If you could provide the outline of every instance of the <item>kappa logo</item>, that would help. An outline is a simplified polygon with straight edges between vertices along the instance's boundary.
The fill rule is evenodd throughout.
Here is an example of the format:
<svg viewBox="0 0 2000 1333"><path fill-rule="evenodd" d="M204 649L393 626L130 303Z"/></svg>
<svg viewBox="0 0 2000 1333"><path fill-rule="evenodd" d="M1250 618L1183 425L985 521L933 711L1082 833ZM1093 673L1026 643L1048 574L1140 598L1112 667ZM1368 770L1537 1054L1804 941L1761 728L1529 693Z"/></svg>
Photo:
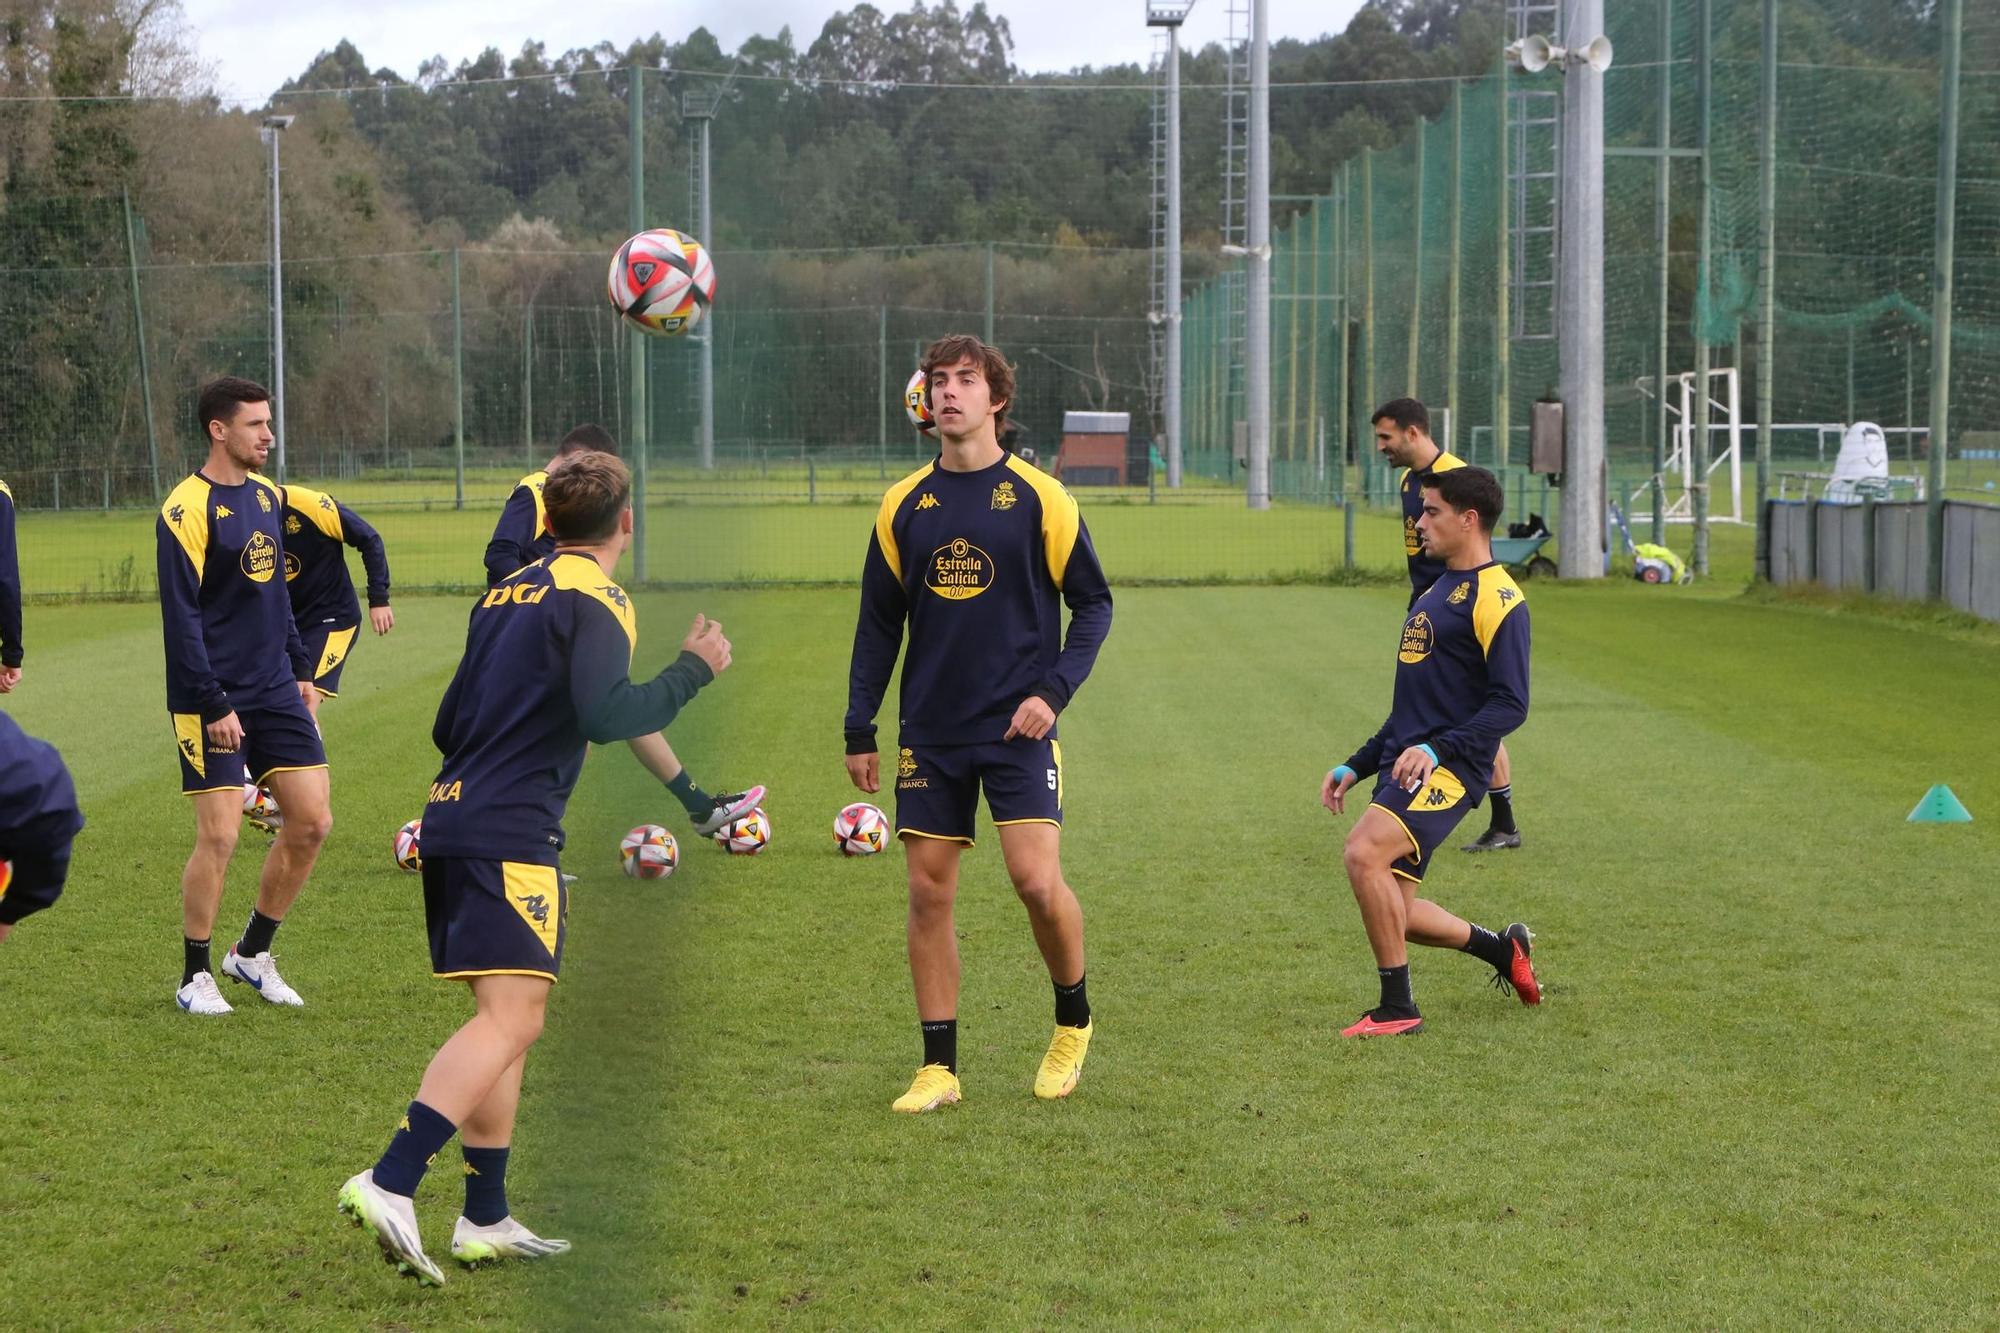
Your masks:
<svg viewBox="0 0 2000 1333"><path fill-rule="evenodd" d="M328 496L322 495L318 502L319 507L324 511L330 513L334 512L336 508L335 502Z"/></svg>
<svg viewBox="0 0 2000 1333"><path fill-rule="evenodd" d="M920 511L933 508L941 507L941 503L932 493L923 492L915 509Z"/></svg>
<svg viewBox="0 0 2000 1333"><path fill-rule="evenodd" d="M607 599L611 601L622 610L628 608L629 602L627 595L616 585L605 585L599 589Z"/></svg>
<svg viewBox="0 0 2000 1333"><path fill-rule="evenodd" d="M1498 597L1503 605L1510 603L1518 594L1514 589L1508 588L1501 588L1498 593Z"/></svg>
<svg viewBox="0 0 2000 1333"><path fill-rule="evenodd" d="M273 505L267 493L259 489L256 493L261 510L266 513L273 512Z"/></svg>
<svg viewBox="0 0 2000 1333"><path fill-rule="evenodd" d="M288 515L285 521L285 531L288 536L294 536L302 531L302 524L296 515Z"/></svg>
<svg viewBox="0 0 2000 1333"><path fill-rule="evenodd" d="M550 908L546 895L539 893L515 895L515 901L520 904L520 909L524 915L531 918L538 927L547 927Z"/></svg>
<svg viewBox="0 0 2000 1333"><path fill-rule="evenodd" d="M1467 600L1471 587L1470 583L1460 583L1447 598L1448 603L1454 605L1460 604Z"/></svg>
<svg viewBox="0 0 2000 1333"><path fill-rule="evenodd" d="M217 519L225 519L233 516L233 512L225 505L218 504L215 511Z"/></svg>
<svg viewBox="0 0 2000 1333"><path fill-rule="evenodd" d="M918 765L914 758L912 750L908 748L901 748L899 752L898 765L898 776L905 779L913 776L918 771Z"/></svg>
<svg viewBox="0 0 2000 1333"><path fill-rule="evenodd" d="M1014 489L1012 480L1000 482L994 489L991 499L991 509L1004 512L1015 507L1019 498Z"/></svg>
<svg viewBox="0 0 2000 1333"><path fill-rule="evenodd" d="M1451 797L1444 791L1435 787L1425 789L1422 802L1429 807L1440 807L1450 803Z"/></svg>
<svg viewBox="0 0 2000 1333"><path fill-rule="evenodd" d="M167 512L168 520L178 527L182 524L185 511L181 505L175 503Z"/></svg>

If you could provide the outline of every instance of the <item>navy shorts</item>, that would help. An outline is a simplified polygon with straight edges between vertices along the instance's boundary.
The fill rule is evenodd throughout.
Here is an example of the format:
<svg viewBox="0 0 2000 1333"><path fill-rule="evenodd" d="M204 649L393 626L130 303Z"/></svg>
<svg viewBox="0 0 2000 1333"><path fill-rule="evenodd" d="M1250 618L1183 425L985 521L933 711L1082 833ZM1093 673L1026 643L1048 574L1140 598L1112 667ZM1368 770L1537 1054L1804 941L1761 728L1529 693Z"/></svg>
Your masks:
<svg viewBox="0 0 2000 1333"><path fill-rule="evenodd" d="M1384 809L1401 824L1414 846L1414 854L1399 859L1392 864L1393 873L1420 884L1432 852L1447 840L1469 810L1476 806L1485 794L1487 777L1483 774L1470 788L1448 767L1438 766L1420 789L1412 793L1397 785L1384 770L1372 795L1371 804Z"/></svg>
<svg viewBox="0 0 2000 1333"><path fill-rule="evenodd" d="M487 975L532 975L557 980L566 932L567 893L556 867L527 863L426 856L422 868L426 917L434 975L448 980Z"/></svg>
<svg viewBox="0 0 2000 1333"><path fill-rule="evenodd" d="M245 733L241 747L235 750L217 750L211 744L199 713L171 714L178 750L183 795L241 788L247 779L262 784L273 772L309 770L328 766L321 736L303 701L294 692L268 707L242 707L235 710Z"/></svg>
<svg viewBox="0 0 2000 1333"><path fill-rule="evenodd" d="M359 624L345 625L325 624L309 628L301 627L301 639L309 657L314 663L314 685L328 697L337 697L341 673L358 634Z"/></svg>
<svg viewBox="0 0 2000 1333"><path fill-rule="evenodd" d="M899 837L924 837L972 844L978 795L982 788L996 826L1037 822L1061 826L1063 798L1061 745L1053 737L1036 740L1023 737L1011 741L969 745L904 747L898 751L896 782L896 830Z"/></svg>

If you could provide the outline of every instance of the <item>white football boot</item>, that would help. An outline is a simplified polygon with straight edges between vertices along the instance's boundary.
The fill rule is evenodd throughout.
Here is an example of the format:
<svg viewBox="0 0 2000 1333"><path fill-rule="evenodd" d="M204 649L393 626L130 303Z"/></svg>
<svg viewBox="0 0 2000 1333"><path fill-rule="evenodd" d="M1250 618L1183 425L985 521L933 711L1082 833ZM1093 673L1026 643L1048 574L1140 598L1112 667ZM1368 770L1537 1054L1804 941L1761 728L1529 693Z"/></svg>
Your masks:
<svg viewBox="0 0 2000 1333"><path fill-rule="evenodd" d="M444 1281L443 1271L423 1252L412 1199L378 1188L372 1180L372 1168L349 1179L338 1194L338 1210L377 1241L387 1262L425 1284L441 1287Z"/></svg>
<svg viewBox="0 0 2000 1333"><path fill-rule="evenodd" d="M762 785L754 785L744 792L715 795L711 812L702 819L693 821L694 830L699 836L709 837L736 818L758 807L764 800L768 790Z"/></svg>
<svg viewBox="0 0 2000 1333"><path fill-rule="evenodd" d="M539 1238L510 1216L497 1223L484 1226L473 1224L464 1216L458 1217L451 1244L451 1253L460 1263L470 1267L481 1263L503 1259L536 1260L568 1252L572 1246L568 1240Z"/></svg>
<svg viewBox="0 0 2000 1333"><path fill-rule="evenodd" d="M211 972L203 971L177 990L176 1000L180 1008L191 1014L207 1016L228 1014L234 1009L222 996Z"/></svg>
<svg viewBox="0 0 2000 1333"><path fill-rule="evenodd" d="M275 967L274 955L267 951L248 959L243 958L232 945L222 965L221 971L233 981L248 985L269 1003L302 1008L304 1002L297 992L286 983Z"/></svg>

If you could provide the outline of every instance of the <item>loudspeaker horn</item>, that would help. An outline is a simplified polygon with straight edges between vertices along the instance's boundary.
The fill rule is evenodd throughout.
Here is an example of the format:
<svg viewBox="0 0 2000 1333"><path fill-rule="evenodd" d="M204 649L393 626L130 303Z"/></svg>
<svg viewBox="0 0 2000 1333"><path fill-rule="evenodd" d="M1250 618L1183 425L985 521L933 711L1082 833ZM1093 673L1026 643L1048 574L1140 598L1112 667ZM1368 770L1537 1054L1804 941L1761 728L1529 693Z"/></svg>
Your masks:
<svg viewBox="0 0 2000 1333"><path fill-rule="evenodd" d="M1583 58L1592 70L1602 73L1608 70L1613 62L1613 45L1608 37L1600 35L1587 44L1582 53Z"/></svg>

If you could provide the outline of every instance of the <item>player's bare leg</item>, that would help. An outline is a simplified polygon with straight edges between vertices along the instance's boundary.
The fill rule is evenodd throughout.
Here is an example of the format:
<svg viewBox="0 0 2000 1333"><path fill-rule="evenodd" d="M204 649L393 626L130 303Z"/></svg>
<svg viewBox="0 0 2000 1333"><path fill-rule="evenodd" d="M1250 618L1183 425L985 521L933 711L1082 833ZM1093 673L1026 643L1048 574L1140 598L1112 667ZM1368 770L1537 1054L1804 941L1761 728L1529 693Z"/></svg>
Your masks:
<svg viewBox="0 0 2000 1333"><path fill-rule="evenodd" d="M1344 863L1378 969L1406 966L1408 959L1406 940L1413 887L1390 869L1394 861L1414 853L1414 845L1400 823L1380 806L1369 805L1349 833L1344 846Z"/></svg>
<svg viewBox="0 0 2000 1333"><path fill-rule="evenodd" d="M962 845L955 841L906 835L903 839L908 873L907 951L918 1012L925 1038L926 1060L908 1092L894 1103L894 1109L917 1114L959 1100L960 1093L955 1071L955 1030L961 968L955 930L954 907Z"/></svg>
<svg viewBox="0 0 2000 1333"><path fill-rule="evenodd" d="M1060 827L1051 823L1029 822L1002 826L998 831L1010 877L1030 919L1032 930L1056 991L1057 1025L1035 1080L1035 1094L1045 1100L1067 1096L1077 1083L1094 1029L1086 997L1083 916L1076 896L1063 877L1060 862Z"/></svg>
<svg viewBox="0 0 2000 1333"><path fill-rule="evenodd" d="M212 969L210 950L213 930L223 894L226 871L236 847L242 819L241 790L234 787L221 791L196 793L190 797L196 820L196 843L184 868L182 883L184 951L183 977L175 997L181 1010L198 1016L221 1016L232 1010L220 993Z"/></svg>
<svg viewBox="0 0 2000 1333"><path fill-rule="evenodd" d="M304 1001L277 971L272 951L275 934L302 888L332 827L327 769L319 768L300 771L277 771L266 776L285 818L264 861L256 907L241 938L231 947L221 966L222 974L253 989L264 1001L290 1007L302 1006Z"/></svg>
<svg viewBox="0 0 2000 1333"><path fill-rule="evenodd" d="M457 1125L463 1125L482 1105L512 1068L519 1064L542 1032L551 982L545 977L518 975L493 975L473 977L469 982L477 1012L440 1047L424 1073L417 1099ZM506 1120L511 1127L513 1110L507 1109ZM518 1102L518 1079L513 1094Z"/></svg>

